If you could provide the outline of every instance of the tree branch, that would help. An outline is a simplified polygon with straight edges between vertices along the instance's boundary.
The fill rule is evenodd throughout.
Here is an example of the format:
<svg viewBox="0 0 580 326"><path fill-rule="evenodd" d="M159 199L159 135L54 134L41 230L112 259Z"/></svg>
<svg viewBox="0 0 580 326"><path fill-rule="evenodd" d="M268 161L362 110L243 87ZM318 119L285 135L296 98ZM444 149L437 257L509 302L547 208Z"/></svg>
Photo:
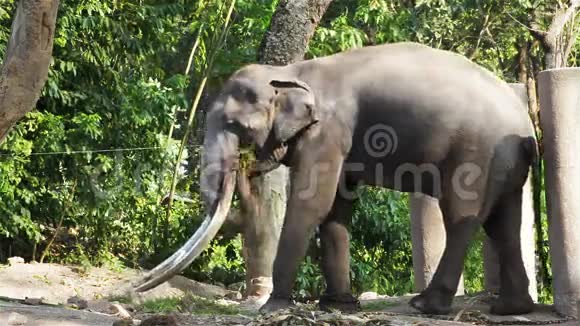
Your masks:
<svg viewBox="0 0 580 326"><path fill-rule="evenodd" d="M476 45L472 52L468 57L471 61L472 60L477 56L481 42L490 24L490 10L488 10L484 18L481 31L480 32L477 40Z"/></svg>
<svg viewBox="0 0 580 326"><path fill-rule="evenodd" d="M520 25L527 29L532 35L536 34L540 37L544 37L541 35L546 34L546 32L541 30L538 26L534 27L535 25L531 27L523 23L516 18L508 12L506 10L506 14L513 20Z"/></svg>
<svg viewBox="0 0 580 326"><path fill-rule="evenodd" d="M575 34L576 26L575 28L576 22L575 21L576 15L574 15L571 20L569 30L567 42L567 45L564 51L564 58L568 58L576 41Z"/></svg>
<svg viewBox="0 0 580 326"><path fill-rule="evenodd" d="M571 0L567 8L564 8L562 4L560 3L559 9L556 10L551 23L547 31L531 31L532 36L539 41L546 52L546 68L551 69L566 66L567 58L572 45L574 41L573 37L565 40L563 35L566 24L572 22L573 23L576 15L576 11L580 6L580 0Z"/></svg>
<svg viewBox="0 0 580 326"><path fill-rule="evenodd" d="M557 10L553 20L547 32L547 34L544 40L547 46L555 46L557 42L557 38L561 35L565 26L575 15L576 10L580 5L580 0L572 0L569 7L565 10L563 9Z"/></svg>

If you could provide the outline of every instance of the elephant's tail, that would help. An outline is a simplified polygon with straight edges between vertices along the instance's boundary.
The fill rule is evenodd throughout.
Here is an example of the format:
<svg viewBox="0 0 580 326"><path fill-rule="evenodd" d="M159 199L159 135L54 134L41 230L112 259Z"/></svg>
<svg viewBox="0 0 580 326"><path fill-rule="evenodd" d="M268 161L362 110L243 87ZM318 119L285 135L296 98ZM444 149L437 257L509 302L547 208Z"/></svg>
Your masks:
<svg viewBox="0 0 580 326"><path fill-rule="evenodd" d="M536 137L532 136L527 136L529 137L524 138L522 145L525 154L528 162L532 167L536 166L539 162L539 155L540 157L539 149L539 145L537 140Z"/></svg>

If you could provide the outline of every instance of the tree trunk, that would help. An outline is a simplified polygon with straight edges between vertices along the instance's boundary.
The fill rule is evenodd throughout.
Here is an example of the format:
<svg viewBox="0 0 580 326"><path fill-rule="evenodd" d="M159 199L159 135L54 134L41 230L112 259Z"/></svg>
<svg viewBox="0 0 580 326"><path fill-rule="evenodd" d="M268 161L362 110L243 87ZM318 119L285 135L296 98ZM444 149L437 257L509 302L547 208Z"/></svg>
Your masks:
<svg viewBox="0 0 580 326"><path fill-rule="evenodd" d="M262 41L259 51L259 60L261 63L277 65L284 65L302 60L306 51L308 44L314 33L315 29L332 0L281 0L271 21L270 27Z"/></svg>
<svg viewBox="0 0 580 326"><path fill-rule="evenodd" d="M0 72L0 144L4 141L11 127L28 112L33 109L40 95L48 76L48 70L51 59L57 13L59 0L21 0L17 8L12 27L4 64Z"/></svg>
<svg viewBox="0 0 580 326"><path fill-rule="evenodd" d="M266 297L270 294L272 287L272 269L285 212L288 182L288 172L286 167L281 167L267 174L253 179L250 185L252 196L256 201L257 209L242 210L244 228L242 232L244 243L243 251L246 262L246 297ZM332 0L281 0L272 19L271 24L261 44L259 51L259 61L264 64L283 65L298 61L303 58L310 40L314 33L315 29Z"/></svg>
<svg viewBox="0 0 580 326"><path fill-rule="evenodd" d="M570 0L568 7L556 9L553 19L549 27L548 31L541 31L536 24L532 24L533 29L531 31L532 35L540 42L545 52L545 63L546 69L562 68L567 66L567 61L576 40L575 33L575 20L576 12L580 6L580 0Z"/></svg>

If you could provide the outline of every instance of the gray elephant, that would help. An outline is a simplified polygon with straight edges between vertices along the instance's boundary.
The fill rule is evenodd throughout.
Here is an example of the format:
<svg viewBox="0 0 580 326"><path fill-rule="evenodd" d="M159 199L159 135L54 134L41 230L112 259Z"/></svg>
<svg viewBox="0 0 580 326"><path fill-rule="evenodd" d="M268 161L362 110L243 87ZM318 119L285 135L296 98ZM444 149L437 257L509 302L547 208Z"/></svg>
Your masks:
<svg viewBox="0 0 580 326"><path fill-rule="evenodd" d="M237 177L247 178L246 173L261 173L282 164L291 167L291 187L286 214L273 271L274 291L261 311L271 311L292 305L290 298L298 267L306 252L308 240L317 226L320 231L323 273L328 287L319 304L323 309L336 308L345 311L358 310L358 301L352 296L349 275L349 236L347 230L353 207L353 191L360 185L374 185L406 192L419 192L438 198L443 213L447 239L444 253L429 287L411 300L410 305L425 313L448 314L462 271L468 243L479 226L483 226L499 254L501 269L501 288L499 297L491 307L494 314L518 314L533 311L534 304L528 293L528 283L521 254L520 236L522 189L537 151L532 125L521 102L506 83L459 55L413 43L399 43L388 45L372 46L284 66L250 65L238 71L227 81L208 114L202 165L202 194L209 214L201 228L177 253L148 274L138 290L150 289L185 267L201 252L216 233L228 212L240 160L241 149L255 153L257 164Z"/></svg>

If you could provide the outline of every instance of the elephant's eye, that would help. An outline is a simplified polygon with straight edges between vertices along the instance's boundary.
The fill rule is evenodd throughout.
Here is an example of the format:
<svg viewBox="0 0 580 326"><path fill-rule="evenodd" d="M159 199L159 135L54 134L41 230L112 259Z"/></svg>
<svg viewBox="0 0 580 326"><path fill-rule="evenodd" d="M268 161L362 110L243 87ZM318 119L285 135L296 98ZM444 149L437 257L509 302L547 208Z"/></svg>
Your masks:
<svg viewBox="0 0 580 326"><path fill-rule="evenodd" d="M230 130L231 131L238 131L243 129L243 127L239 121L232 119L230 119L226 121L226 129Z"/></svg>
<svg viewBox="0 0 580 326"><path fill-rule="evenodd" d="M235 119L231 119L226 121L226 125L225 128L230 131L236 134L241 138L246 138L251 130L252 129L245 125L243 123Z"/></svg>
<svg viewBox="0 0 580 326"><path fill-rule="evenodd" d="M257 93L250 89L245 89L244 94L245 97L247 101L251 104L255 104L257 101Z"/></svg>
<svg viewBox="0 0 580 326"><path fill-rule="evenodd" d="M245 87L241 87L233 94L236 99L237 100L241 102L246 102L250 104L255 104L257 101L257 96L256 92L249 88Z"/></svg>
<svg viewBox="0 0 580 326"><path fill-rule="evenodd" d="M242 125L239 121L235 120L230 120L226 122L226 129L234 133L239 137L241 145L242 144L247 145L251 143L251 137L250 133L253 132L245 126Z"/></svg>

